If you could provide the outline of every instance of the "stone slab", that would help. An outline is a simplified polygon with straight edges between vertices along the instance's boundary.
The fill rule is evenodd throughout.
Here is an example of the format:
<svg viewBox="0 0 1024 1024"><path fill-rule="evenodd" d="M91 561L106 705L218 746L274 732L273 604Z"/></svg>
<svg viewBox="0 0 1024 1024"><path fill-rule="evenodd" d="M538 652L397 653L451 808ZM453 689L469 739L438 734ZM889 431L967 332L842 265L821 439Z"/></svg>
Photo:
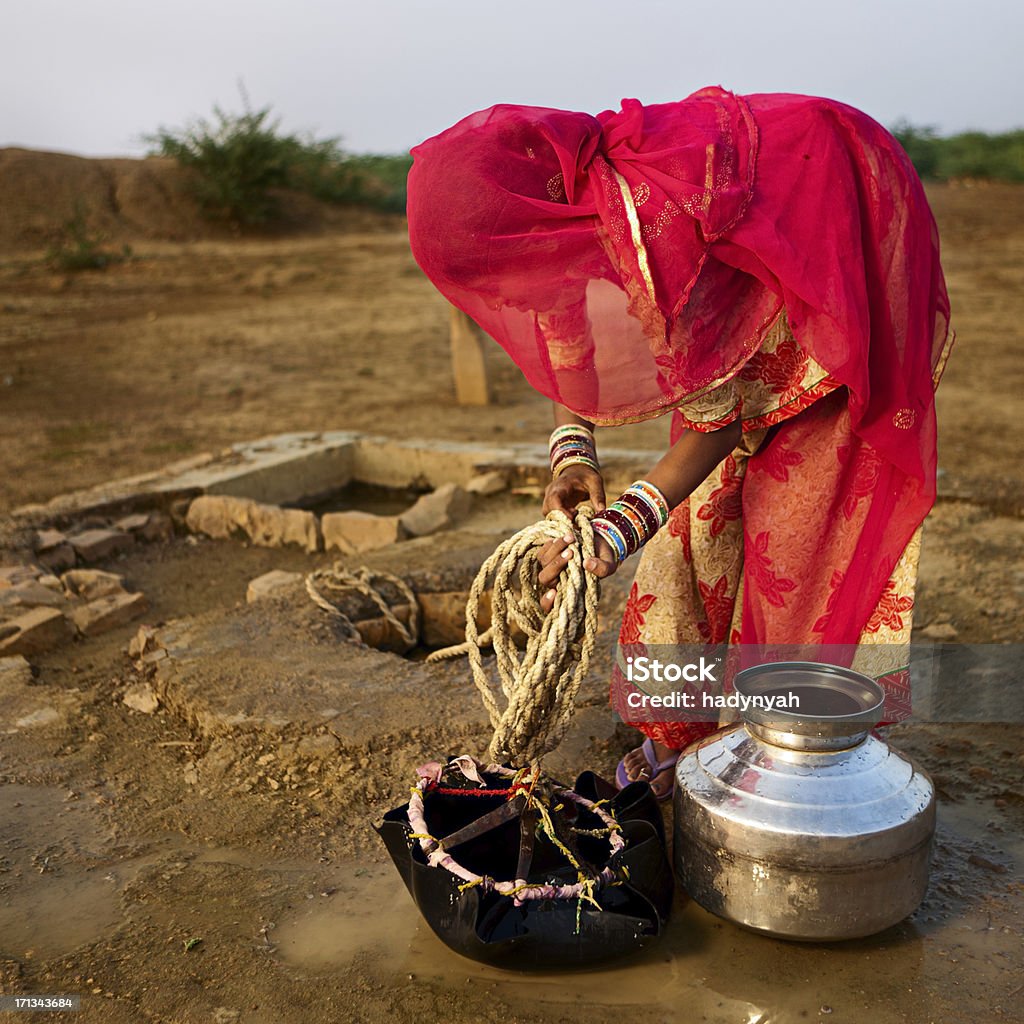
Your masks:
<svg viewBox="0 0 1024 1024"><path fill-rule="evenodd" d="M96 636L126 624L145 613L149 606L145 594L121 592L100 597L79 608L74 609L71 616L76 628L85 636Z"/></svg>
<svg viewBox="0 0 1024 1024"><path fill-rule="evenodd" d="M289 505L334 491L353 480L390 487L437 487L448 482L465 486L485 472L500 471L511 486L547 481L546 438L530 444L491 445L408 438L396 439L347 431L317 433L288 433L234 445L218 454L205 453L170 464L158 471L112 481L96 487L58 496L46 503L22 506L14 511L15 520L38 527L68 522L88 514L116 518L155 509L169 510L175 502L205 494L243 497L269 504ZM610 489L621 489L656 462L664 452L601 447L601 460Z"/></svg>
<svg viewBox="0 0 1024 1024"><path fill-rule="evenodd" d="M337 550L344 554L353 554L374 550L399 542L408 535L400 516L385 516L352 510L322 515L321 526L325 550Z"/></svg>
<svg viewBox="0 0 1024 1024"><path fill-rule="evenodd" d="M412 536L426 536L451 527L466 516L472 506L472 499L466 490L454 483L446 483L419 498L414 505L401 515L400 520L401 526Z"/></svg>
<svg viewBox="0 0 1024 1024"><path fill-rule="evenodd" d="M77 557L71 543L63 543L39 553L38 556L40 563L53 572L59 572L72 567L77 563Z"/></svg>
<svg viewBox="0 0 1024 1024"><path fill-rule="evenodd" d="M343 642L321 610L306 600L287 606L258 603L166 625L155 636L167 656L157 663L153 685L162 704L210 739L242 733L257 733L294 740L329 731L344 750L357 751L371 744L385 750L389 732L408 728L412 724L422 729L427 750L446 750L466 746L465 735L486 727L486 716L465 664L430 666Z"/></svg>
<svg viewBox="0 0 1024 1024"><path fill-rule="evenodd" d="M508 485L506 474L500 471L493 470L475 476L467 482L466 489L469 493L484 496L490 496L504 491Z"/></svg>
<svg viewBox="0 0 1024 1024"><path fill-rule="evenodd" d="M68 542L65 534L59 530L45 529L37 532L33 546L37 553L49 551Z"/></svg>
<svg viewBox="0 0 1024 1024"><path fill-rule="evenodd" d="M22 584L36 580L43 574L43 570L39 567L32 565L11 565L7 566L0 566L0 590L8 589Z"/></svg>
<svg viewBox="0 0 1024 1024"><path fill-rule="evenodd" d="M124 591L124 577L118 574L92 569L75 569L64 573L61 578L62 583L69 593L88 601Z"/></svg>
<svg viewBox="0 0 1024 1024"><path fill-rule="evenodd" d="M45 652L67 641L73 634L72 626L58 609L41 607L35 608L0 625L0 656L13 655L29 655Z"/></svg>
<svg viewBox="0 0 1024 1024"><path fill-rule="evenodd" d="M230 495L201 495L190 503L186 517L186 524L193 533L200 533L216 539L226 539L238 533L245 534L253 544L263 547L279 547L294 544L309 552L316 552L320 546L319 526L316 517L312 512L296 509L286 509Z"/></svg>
<svg viewBox="0 0 1024 1024"><path fill-rule="evenodd" d="M272 570L251 580L247 587L246 600L250 604L262 600L281 598L292 594L302 587L304 577L302 573L279 570Z"/></svg>
<svg viewBox="0 0 1024 1024"><path fill-rule="evenodd" d="M131 548L135 544L131 535L119 530L103 529L90 529L69 537L69 542L78 556L85 562L95 562L112 557Z"/></svg>
<svg viewBox="0 0 1024 1024"><path fill-rule="evenodd" d="M0 609L9 612L15 609L22 609L34 607L44 607L63 608L66 603L65 598L59 591L55 591L37 580L30 580L9 588L0 590Z"/></svg>

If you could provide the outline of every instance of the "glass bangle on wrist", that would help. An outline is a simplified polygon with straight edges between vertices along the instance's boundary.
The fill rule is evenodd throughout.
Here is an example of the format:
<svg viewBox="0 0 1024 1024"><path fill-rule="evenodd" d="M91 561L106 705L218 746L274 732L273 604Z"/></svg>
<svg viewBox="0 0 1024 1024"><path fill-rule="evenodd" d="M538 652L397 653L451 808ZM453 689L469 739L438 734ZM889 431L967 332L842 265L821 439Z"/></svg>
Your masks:
<svg viewBox="0 0 1024 1024"><path fill-rule="evenodd" d="M553 479L557 478L570 465L584 465L598 472L600 471L596 453L596 447L593 434L588 428L577 424L567 424L554 429L549 438L549 459Z"/></svg>
<svg viewBox="0 0 1024 1024"><path fill-rule="evenodd" d="M637 551L667 522L670 510L667 500L657 487L648 481L635 481L623 495L592 520L594 531L608 542L620 563Z"/></svg>

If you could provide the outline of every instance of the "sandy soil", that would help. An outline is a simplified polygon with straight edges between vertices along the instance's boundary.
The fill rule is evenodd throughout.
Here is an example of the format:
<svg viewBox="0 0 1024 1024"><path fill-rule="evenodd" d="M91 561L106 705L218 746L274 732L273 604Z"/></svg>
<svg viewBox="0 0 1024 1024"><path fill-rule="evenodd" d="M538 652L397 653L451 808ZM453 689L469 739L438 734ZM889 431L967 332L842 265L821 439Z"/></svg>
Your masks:
<svg viewBox="0 0 1024 1024"><path fill-rule="evenodd" d="M72 695L79 709L53 729L0 736L0 992L83 993L85 1022L222 1022L542 1021L701 1020L720 1022L1019 1020L1024 922L1024 798L1020 726L902 726L892 738L933 772L939 787L941 828L930 895L912 919L876 938L829 948L797 946L749 935L681 902L669 936L637 961L593 976L522 978L484 969L450 955L420 924L367 824L404 794L411 766L450 742L481 750L487 736L482 726L409 725L405 670L382 654L373 669L375 684L396 694L380 707L382 740L363 745L355 762L327 758L307 776L308 761L272 789L263 757L277 749L259 734L213 737L166 710L150 717L132 712L119 699L134 675L124 653L128 627L37 660L36 684ZM449 378L446 309L411 261L399 221L378 218L349 231L279 239L134 242L137 258L98 274L56 275L24 248L0 254L0 510L162 464L181 456L288 429L346 429L453 439L544 440L550 414L494 345L490 353L496 403L484 410L457 407ZM942 497L928 523L916 623L950 622L965 642L1021 641L1024 480L1015 433L1024 385L1020 355L1024 301L1024 188L933 188L959 339L940 393ZM310 568L310 556L177 538L114 563L154 603L147 622L191 615L235 617L248 579L270 568ZM610 772L629 739L610 724L599 665L564 762ZM654 448L664 443L666 424L654 422L609 433L608 444ZM606 633L628 582L618 578L605 604ZM306 626L283 618L266 624L294 642ZM440 692L463 684L452 666L431 677Z"/></svg>

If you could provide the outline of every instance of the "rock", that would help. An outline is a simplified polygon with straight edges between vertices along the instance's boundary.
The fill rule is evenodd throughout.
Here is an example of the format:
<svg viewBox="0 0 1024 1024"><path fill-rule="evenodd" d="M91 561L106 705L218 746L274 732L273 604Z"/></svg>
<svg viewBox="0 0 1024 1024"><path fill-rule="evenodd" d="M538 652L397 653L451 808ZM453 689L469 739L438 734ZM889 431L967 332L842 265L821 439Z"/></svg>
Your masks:
<svg viewBox="0 0 1024 1024"><path fill-rule="evenodd" d="M125 705L143 714L154 714L159 707L159 700L154 690L147 681L128 688L121 700Z"/></svg>
<svg viewBox="0 0 1024 1024"><path fill-rule="evenodd" d="M38 607L0 625L0 655L28 655L47 651L69 639L73 632L69 623L58 609L45 607Z"/></svg>
<svg viewBox="0 0 1024 1024"><path fill-rule="evenodd" d="M467 492L483 496L489 496L500 492L506 489L508 485L506 476L503 472L495 470L483 473L473 477L466 485Z"/></svg>
<svg viewBox="0 0 1024 1024"><path fill-rule="evenodd" d="M247 590L246 597L247 603L251 604L261 600L278 598L294 592L301 586L304 578L302 573L277 570L272 570L250 581Z"/></svg>
<svg viewBox="0 0 1024 1024"><path fill-rule="evenodd" d="M116 521L114 525L116 529L132 534L146 541L168 540L173 534L173 525L170 517L160 511L151 513L137 513L126 516Z"/></svg>
<svg viewBox="0 0 1024 1024"><path fill-rule="evenodd" d="M127 650L128 656L137 659L142 657L157 648L156 631L154 627L142 625L129 643Z"/></svg>
<svg viewBox="0 0 1024 1024"><path fill-rule="evenodd" d="M359 511L347 511L325 514L320 521L326 550L336 549L345 554L350 554L373 550L391 545L405 538L406 533L398 516L381 516Z"/></svg>
<svg viewBox="0 0 1024 1024"><path fill-rule="evenodd" d="M421 638L424 645L435 648L460 644L465 641L466 607L469 595L467 591L417 594L421 617ZM481 613L478 617L478 628L482 631L489 628L491 591L486 591L482 596Z"/></svg>
<svg viewBox="0 0 1024 1024"><path fill-rule="evenodd" d="M63 594L55 591L36 580L30 580L0 591L0 608L21 607L29 608L34 607L47 607L62 608L66 603Z"/></svg>
<svg viewBox="0 0 1024 1024"><path fill-rule="evenodd" d="M935 622L922 629L920 635L931 640L942 641L947 641L955 639L958 635L958 631L951 623L945 622Z"/></svg>
<svg viewBox="0 0 1024 1024"><path fill-rule="evenodd" d="M449 483L441 486L431 493L423 496L409 509L399 517L402 525L411 536L425 536L450 527L467 514L471 506L471 498L464 489L455 484Z"/></svg>
<svg viewBox="0 0 1024 1024"><path fill-rule="evenodd" d="M193 500L186 515L186 524L191 531L218 539L226 539L238 533L245 535L257 546L274 548L294 543L310 553L319 550L319 531L316 517L312 512L261 504L249 499L216 495L203 495Z"/></svg>
<svg viewBox="0 0 1024 1024"><path fill-rule="evenodd" d="M119 530L107 529L89 529L68 539L78 556L87 562L95 562L111 557L132 547L134 542L130 535Z"/></svg>
<svg viewBox="0 0 1024 1024"><path fill-rule="evenodd" d="M120 575L95 569L76 569L64 573L61 578L63 584L68 593L88 601L94 600L98 598L124 592L124 578Z"/></svg>
<svg viewBox="0 0 1024 1024"><path fill-rule="evenodd" d="M122 532L133 533L137 532L147 525L150 516L146 513L135 513L123 517L115 522L114 527Z"/></svg>
<svg viewBox="0 0 1024 1024"><path fill-rule="evenodd" d="M38 558L41 564L53 572L59 572L72 567L76 564L77 558L73 546L69 543L64 543L39 553Z"/></svg>
<svg viewBox="0 0 1024 1024"><path fill-rule="evenodd" d="M28 685L32 683L33 676L31 664L21 655L0 658L0 693L4 693L8 687L15 686Z"/></svg>
<svg viewBox="0 0 1024 1024"><path fill-rule="evenodd" d="M52 529L44 529L37 532L35 537L33 546L36 553L44 552L67 543L67 538L65 534L60 531Z"/></svg>
<svg viewBox="0 0 1024 1024"><path fill-rule="evenodd" d="M63 586L60 580L56 575L51 574L47 574L39 577L38 582L42 585L52 590L59 592L63 594Z"/></svg>
<svg viewBox="0 0 1024 1024"><path fill-rule="evenodd" d="M139 530L137 535L147 542L165 541L171 539L174 533L174 527L171 517L161 511L149 514L146 525Z"/></svg>
<svg viewBox="0 0 1024 1024"><path fill-rule="evenodd" d="M189 505L185 517L185 524L191 532L219 539L227 539L236 534L244 533L241 523L244 519L250 500L225 496L216 496L204 495L194 499Z"/></svg>
<svg viewBox="0 0 1024 1024"><path fill-rule="evenodd" d="M71 617L76 627L84 636L95 636L127 623L145 612L148 608L148 602L144 594L122 592L98 598L85 605L74 610Z"/></svg>
<svg viewBox="0 0 1024 1024"><path fill-rule="evenodd" d="M38 566L14 565L12 566L0 566L0 591L20 584L36 580L42 573Z"/></svg>

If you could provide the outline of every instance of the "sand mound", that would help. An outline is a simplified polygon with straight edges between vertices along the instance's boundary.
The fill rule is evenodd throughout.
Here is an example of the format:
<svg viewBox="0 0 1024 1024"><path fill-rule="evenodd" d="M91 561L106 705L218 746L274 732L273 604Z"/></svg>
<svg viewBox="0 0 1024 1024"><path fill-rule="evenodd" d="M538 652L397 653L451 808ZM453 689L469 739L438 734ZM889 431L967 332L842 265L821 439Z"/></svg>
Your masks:
<svg viewBox="0 0 1024 1024"><path fill-rule="evenodd" d="M62 239L69 220L80 210L88 230L113 243L149 238L174 241L233 237L231 227L205 222L187 191L188 174L171 159L159 157L140 159L94 159L59 153L8 148L0 150L0 250L14 251L44 248ZM301 195L281 193L282 216L274 232L314 231L356 224L364 228L382 216L371 212L329 206Z"/></svg>

